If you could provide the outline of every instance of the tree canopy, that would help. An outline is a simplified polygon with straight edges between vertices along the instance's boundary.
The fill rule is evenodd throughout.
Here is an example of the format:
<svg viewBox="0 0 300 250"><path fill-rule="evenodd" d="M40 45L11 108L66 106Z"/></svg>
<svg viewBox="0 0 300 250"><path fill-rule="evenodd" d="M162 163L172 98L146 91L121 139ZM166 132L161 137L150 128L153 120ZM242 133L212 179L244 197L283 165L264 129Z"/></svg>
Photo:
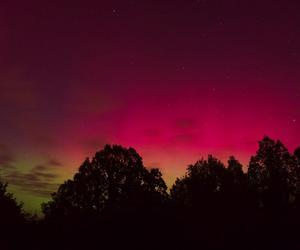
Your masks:
<svg viewBox="0 0 300 250"><path fill-rule="evenodd" d="M80 167L78 172L75 174L73 179L65 181L52 196L52 200L44 204L42 208L46 217L70 215L74 213L83 213L98 214L107 211L127 211L145 209L150 209L160 205L167 196L167 187L162 177L161 172L157 169L148 169L144 167L142 159L133 148L126 148L116 145L106 145L103 150L96 153L92 160L86 159Z"/></svg>
<svg viewBox="0 0 300 250"><path fill-rule="evenodd" d="M12 194L7 191L7 184L0 181L0 222L4 224L13 224L22 222L24 219L25 214L23 210L23 205L22 203L18 203Z"/></svg>
<svg viewBox="0 0 300 250"><path fill-rule="evenodd" d="M294 155L290 154L286 147L279 141L272 140L268 137L264 137L262 141L259 142L259 148L255 156L251 157L248 170L248 178L250 187L257 192L260 205L271 209L287 207L290 202L295 198L299 179L297 161Z"/></svg>
<svg viewBox="0 0 300 250"><path fill-rule="evenodd" d="M171 190L171 198L180 206L188 207L198 209L211 209L219 206L226 198L233 202L240 197L236 195L245 189L245 175L242 169L242 165L233 157L230 157L227 167L219 160L211 155L210 154L206 160L202 159L198 161L193 165L188 166L185 176L177 179ZM230 202L226 203L230 205Z"/></svg>
<svg viewBox="0 0 300 250"><path fill-rule="evenodd" d="M206 159L203 158L188 166L184 175L176 180L168 194L166 184L159 169L149 169L144 166L141 156L132 148L126 148L116 145L107 145L90 159L86 159L72 178L61 184L50 200L41 206L46 218L35 225L23 223L19 228L18 233L23 240L21 244L28 239L47 244L48 249L56 248L57 244L74 249L93 248L97 246L110 249L117 249L134 246L151 249L170 248L192 249L196 245L204 249L238 249L247 241L246 249L285 249L297 240L297 235L300 222L299 210L300 206L300 148L290 153L282 142L273 140L265 136L259 143L259 147L255 155L251 158L247 169L235 157L230 156L226 164L210 154ZM0 223L7 223L8 227L2 227L6 240L6 246L18 246L19 242L14 242L12 234L15 230L15 222L25 221L22 204L18 204L12 194L7 192L7 185L0 182Z"/></svg>

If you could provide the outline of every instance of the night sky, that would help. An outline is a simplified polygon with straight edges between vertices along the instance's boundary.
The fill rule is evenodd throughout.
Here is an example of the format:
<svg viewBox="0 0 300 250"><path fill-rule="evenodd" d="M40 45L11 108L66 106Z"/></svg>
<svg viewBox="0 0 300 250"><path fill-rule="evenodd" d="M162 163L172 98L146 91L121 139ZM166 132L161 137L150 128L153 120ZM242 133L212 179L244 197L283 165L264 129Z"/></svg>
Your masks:
<svg viewBox="0 0 300 250"><path fill-rule="evenodd" d="M25 201L25 208L38 211L40 203L48 199L59 183L72 176L86 157L90 157L106 143L134 147L143 158L146 167L160 167L169 186L178 177L184 174L187 165L210 153L225 161L232 154L246 166L250 156L255 153L258 141L265 135L281 140L292 152L300 142L300 1L294 1L189 0L157 1L132 0L115 1L2 1L0 9L0 177L7 181L18 199Z"/></svg>

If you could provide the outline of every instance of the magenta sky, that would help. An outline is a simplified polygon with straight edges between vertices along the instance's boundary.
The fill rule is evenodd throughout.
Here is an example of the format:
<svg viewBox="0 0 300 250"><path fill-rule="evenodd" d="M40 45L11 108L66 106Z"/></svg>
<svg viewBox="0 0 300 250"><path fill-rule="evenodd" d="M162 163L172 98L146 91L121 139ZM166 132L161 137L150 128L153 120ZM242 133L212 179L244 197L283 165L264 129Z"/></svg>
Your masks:
<svg viewBox="0 0 300 250"><path fill-rule="evenodd" d="M183 174L187 165L210 153L224 160L232 153L246 165L250 155L255 153L257 142L265 135L280 139L292 150L300 144L300 15L300 5L298 1L224 1L210 0L188 1L76 1L67 4L51 1L47 4L32 0L4 3L0 9L0 167L0 176L8 181L19 199L23 199L28 208L37 209L40 202L46 199L62 180L72 175L86 156L91 156L107 142L133 147L143 156L146 166L160 167L170 185L176 176Z"/></svg>

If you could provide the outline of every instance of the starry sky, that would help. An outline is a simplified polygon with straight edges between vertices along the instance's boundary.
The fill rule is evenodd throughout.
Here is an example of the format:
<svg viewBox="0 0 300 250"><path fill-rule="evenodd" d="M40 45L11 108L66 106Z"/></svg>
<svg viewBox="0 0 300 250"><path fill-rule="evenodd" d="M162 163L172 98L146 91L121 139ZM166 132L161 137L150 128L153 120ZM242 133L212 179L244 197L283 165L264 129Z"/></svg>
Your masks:
<svg viewBox="0 0 300 250"><path fill-rule="evenodd" d="M86 157L90 157L106 143L134 147L143 158L146 167L159 167L169 185L184 173L187 165L211 153L225 162L229 155L235 155L245 166L257 148L257 142L265 135L281 140L292 152L300 143L300 1L213 0L117 1L13 1L1 1L0 19L0 177L9 183L10 189L18 199L25 201L25 208L31 211L39 211L39 204L48 199L59 183L72 176Z"/></svg>

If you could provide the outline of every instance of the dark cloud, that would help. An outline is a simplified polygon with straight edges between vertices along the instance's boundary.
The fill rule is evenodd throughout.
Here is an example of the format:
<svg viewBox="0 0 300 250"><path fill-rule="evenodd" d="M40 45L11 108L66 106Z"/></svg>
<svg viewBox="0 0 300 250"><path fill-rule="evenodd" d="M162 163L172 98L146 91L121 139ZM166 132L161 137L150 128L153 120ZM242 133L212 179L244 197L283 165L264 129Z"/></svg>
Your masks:
<svg viewBox="0 0 300 250"><path fill-rule="evenodd" d="M162 134L160 130L156 129L147 129L144 131L144 135L148 137L160 137Z"/></svg>
<svg viewBox="0 0 300 250"><path fill-rule="evenodd" d="M19 171L13 170L8 172L4 177L7 182L11 185L15 186L31 194L38 196L45 197L49 197L51 193L57 189L58 185L55 181L59 177L56 173L50 172L51 168L46 165L37 165L25 173Z"/></svg>
<svg viewBox="0 0 300 250"><path fill-rule="evenodd" d="M15 157L11 151L10 151L6 145L2 144L0 144L0 168L12 168L14 167Z"/></svg>
<svg viewBox="0 0 300 250"><path fill-rule="evenodd" d="M45 165L37 165L31 170L34 171L47 171L48 169L49 168Z"/></svg>
<svg viewBox="0 0 300 250"><path fill-rule="evenodd" d="M193 143L197 141L197 135L195 134L188 133L184 134L178 134L170 139L170 143L172 144L176 143L174 144L189 143Z"/></svg>
<svg viewBox="0 0 300 250"><path fill-rule="evenodd" d="M195 119L191 118L181 118L174 121L174 127L177 129L194 129L197 125L197 123Z"/></svg>
<svg viewBox="0 0 300 250"><path fill-rule="evenodd" d="M64 165L59 161L55 159L50 159L47 163L47 165L60 167Z"/></svg>

